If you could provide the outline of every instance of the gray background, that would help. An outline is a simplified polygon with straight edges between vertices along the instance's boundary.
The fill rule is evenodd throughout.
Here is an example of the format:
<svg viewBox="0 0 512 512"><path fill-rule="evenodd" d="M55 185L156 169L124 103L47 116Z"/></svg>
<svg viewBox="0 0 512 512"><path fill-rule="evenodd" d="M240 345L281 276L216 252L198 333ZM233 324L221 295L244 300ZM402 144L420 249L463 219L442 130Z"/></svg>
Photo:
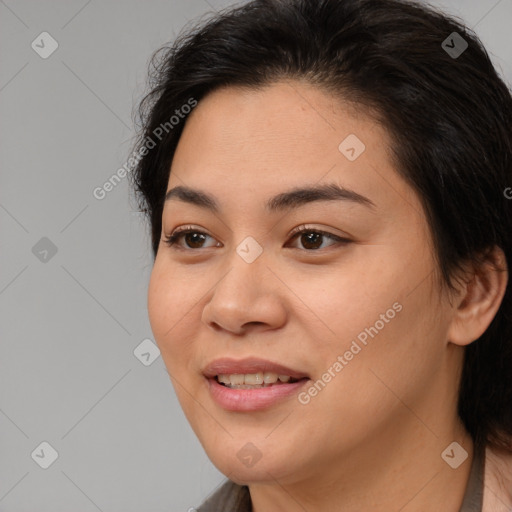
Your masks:
<svg viewBox="0 0 512 512"><path fill-rule="evenodd" d="M0 0L0 181L0 512L186 511L200 503L224 478L208 460L179 407L161 357L140 356L147 366L133 354L139 343L153 337L147 317L146 294L152 262L148 235L125 179L101 201L94 198L93 191L111 177L129 156L133 137L132 111L144 90L148 60L153 50L173 39L189 20L234 3L229 1L203 0L92 0L54 1ZM512 0L448 0L431 2L463 18L483 40L502 76L512 84ZM49 49L49 41L37 37L46 30L60 45L53 54L44 60L31 48L32 40ZM43 440L58 452L58 458L45 470L39 466L52 457Z"/></svg>

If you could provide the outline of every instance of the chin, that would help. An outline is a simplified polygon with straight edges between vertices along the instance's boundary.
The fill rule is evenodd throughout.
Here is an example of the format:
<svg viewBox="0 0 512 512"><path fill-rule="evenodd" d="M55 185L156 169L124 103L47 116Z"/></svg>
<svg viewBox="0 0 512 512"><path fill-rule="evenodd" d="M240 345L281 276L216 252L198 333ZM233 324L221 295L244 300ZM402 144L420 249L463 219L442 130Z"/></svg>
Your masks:
<svg viewBox="0 0 512 512"><path fill-rule="evenodd" d="M227 461L225 463L217 464L213 459L212 461L219 471L231 480L240 485L249 485L259 483L270 483L275 482L275 479L281 480L282 477L287 475L281 475L274 466L264 465L261 461L251 468L243 467L239 462Z"/></svg>
<svg viewBox="0 0 512 512"><path fill-rule="evenodd" d="M290 467L296 469L296 464L283 452L276 452L275 448L269 446L263 447L258 451L248 443L240 443L232 440L229 445L222 444L222 450L217 446L212 449L207 449L206 452L211 461L219 471L225 475L231 480L240 485L245 485L257 483L273 482L277 479L289 480L290 475Z"/></svg>

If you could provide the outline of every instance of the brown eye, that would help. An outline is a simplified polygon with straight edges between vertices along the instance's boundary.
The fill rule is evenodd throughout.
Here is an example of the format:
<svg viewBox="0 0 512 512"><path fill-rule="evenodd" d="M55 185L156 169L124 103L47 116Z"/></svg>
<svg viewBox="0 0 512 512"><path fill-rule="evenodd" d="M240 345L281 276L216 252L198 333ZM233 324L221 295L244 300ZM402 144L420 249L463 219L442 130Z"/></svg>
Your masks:
<svg viewBox="0 0 512 512"><path fill-rule="evenodd" d="M309 233L305 233L301 234L300 239L303 246L307 249L319 249L322 244L323 239L324 235L314 232Z"/></svg>
<svg viewBox="0 0 512 512"><path fill-rule="evenodd" d="M181 230L177 230L171 234L171 235L164 239L165 243L169 246L176 246L182 249L199 249L204 248L204 243L207 238L213 238L209 235L201 231L193 229L183 229ZM182 239L184 240L186 245L184 246L180 243ZM212 246L205 246L208 247Z"/></svg>
<svg viewBox="0 0 512 512"><path fill-rule="evenodd" d="M205 239L205 235L200 233L192 232L188 233L186 233L182 234L185 241L188 247L195 248L201 248L202 244L203 244Z"/></svg>
<svg viewBox="0 0 512 512"><path fill-rule="evenodd" d="M325 239L331 239L334 243L329 246L343 244L350 243L350 240L321 230L304 228L299 231L294 233L292 239L299 239L302 246L305 250L312 251L325 248L327 246L321 247Z"/></svg>

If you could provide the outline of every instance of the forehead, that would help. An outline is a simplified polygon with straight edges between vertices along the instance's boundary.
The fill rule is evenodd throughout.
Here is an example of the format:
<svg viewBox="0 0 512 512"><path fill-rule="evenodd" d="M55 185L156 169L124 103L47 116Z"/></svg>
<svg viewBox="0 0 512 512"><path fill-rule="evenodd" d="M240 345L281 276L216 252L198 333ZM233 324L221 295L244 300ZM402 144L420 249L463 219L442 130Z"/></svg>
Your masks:
<svg viewBox="0 0 512 512"><path fill-rule="evenodd" d="M316 87L298 82L279 82L259 89L228 87L217 90L202 99L187 120L172 163L168 189L181 185L208 190L217 197L248 201L258 198L274 196L283 191L301 186L334 182L358 192L382 207L405 201L406 205L417 201L409 187L396 172L389 158L391 141L385 129L361 111Z"/></svg>

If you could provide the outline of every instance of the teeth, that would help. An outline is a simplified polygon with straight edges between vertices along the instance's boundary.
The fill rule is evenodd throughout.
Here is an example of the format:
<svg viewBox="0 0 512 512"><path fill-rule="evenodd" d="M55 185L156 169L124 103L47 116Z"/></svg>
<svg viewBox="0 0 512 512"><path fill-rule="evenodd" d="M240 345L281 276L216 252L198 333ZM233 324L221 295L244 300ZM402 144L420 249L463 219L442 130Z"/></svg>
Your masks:
<svg viewBox="0 0 512 512"><path fill-rule="evenodd" d="M230 375L230 380L231 384L238 385L243 385L244 383L244 377L246 377L242 374L233 374L235 375Z"/></svg>
<svg viewBox="0 0 512 512"><path fill-rule="evenodd" d="M245 380L244 384L251 385L259 385L263 383L263 374L264 373L261 372L254 374L245 374Z"/></svg>
<svg viewBox="0 0 512 512"><path fill-rule="evenodd" d="M278 376L276 373L270 372L265 372L263 378L264 382L268 384L277 382L278 378Z"/></svg>
<svg viewBox="0 0 512 512"><path fill-rule="evenodd" d="M217 378L220 383L226 384L230 384L230 379L229 375L221 374L222 375L218 375Z"/></svg>
<svg viewBox="0 0 512 512"><path fill-rule="evenodd" d="M285 383L290 381L291 377L287 375L278 375L277 373L269 372L260 372L253 374L221 374L217 376L217 380L221 383L229 387L240 387L245 388L260 387L264 387L281 382Z"/></svg>

